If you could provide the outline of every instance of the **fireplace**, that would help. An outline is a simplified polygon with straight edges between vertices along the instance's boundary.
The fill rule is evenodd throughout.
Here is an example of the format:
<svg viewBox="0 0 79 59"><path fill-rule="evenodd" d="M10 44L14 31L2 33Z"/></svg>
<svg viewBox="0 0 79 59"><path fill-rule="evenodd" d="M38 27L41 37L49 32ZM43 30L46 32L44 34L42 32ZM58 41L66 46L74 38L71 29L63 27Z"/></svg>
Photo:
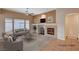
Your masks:
<svg viewBox="0 0 79 59"><path fill-rule="evenodd" d="M54 35L54 28L47 28L47 34Z"/></svg>
<svg viewBox="0 0 79 59"><path fill-rule="evenodd" d="M43 25L39 25L38 29L38 33L42 35L45 35L45 30Z"/></svg>
<svg viewBox="0 0 79 59"><path fill-rule="evenodd" d="M40 34L44 35L44 28L42 26L40 29Z"/></svg>

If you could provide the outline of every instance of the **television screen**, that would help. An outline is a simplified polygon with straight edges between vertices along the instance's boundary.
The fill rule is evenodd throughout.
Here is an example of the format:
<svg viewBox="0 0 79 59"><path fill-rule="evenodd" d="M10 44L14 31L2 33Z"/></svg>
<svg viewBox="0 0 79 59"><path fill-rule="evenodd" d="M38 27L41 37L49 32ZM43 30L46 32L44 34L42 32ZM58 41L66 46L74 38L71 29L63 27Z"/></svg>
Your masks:
<svg viewBox="0 0 79 59"><path fill-rule="evenodd" d="M40 23L45 23L46 21L45 17L44 19L40 19Z"/></svg>

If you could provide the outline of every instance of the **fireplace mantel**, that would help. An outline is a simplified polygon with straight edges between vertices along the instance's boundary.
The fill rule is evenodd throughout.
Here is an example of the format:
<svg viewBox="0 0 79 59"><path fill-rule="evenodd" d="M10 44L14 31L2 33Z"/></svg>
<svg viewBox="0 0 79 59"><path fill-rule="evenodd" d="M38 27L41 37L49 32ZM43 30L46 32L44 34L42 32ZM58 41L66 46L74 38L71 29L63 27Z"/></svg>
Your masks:
<svg viewBox="0 0 79 59"><path fill-rule="evenodd" d="M47 23L39 23L37 24L31 24L34 25L52 25L56 26L58 24L54 23L53 24Z"/></svg>

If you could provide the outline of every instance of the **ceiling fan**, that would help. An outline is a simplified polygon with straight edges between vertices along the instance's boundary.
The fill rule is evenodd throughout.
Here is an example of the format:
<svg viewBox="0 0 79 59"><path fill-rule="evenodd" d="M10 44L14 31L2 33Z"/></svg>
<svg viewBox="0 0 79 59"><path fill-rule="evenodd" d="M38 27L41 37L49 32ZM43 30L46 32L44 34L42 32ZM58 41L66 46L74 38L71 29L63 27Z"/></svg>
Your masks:
<svg viewBox="0 0 79 59"><path fill-rule="evenodd" d="M27 16L29 15L33 16L35 14L28 11L30 11L30 8L26 8L26 11L25 12Z"/></svg>

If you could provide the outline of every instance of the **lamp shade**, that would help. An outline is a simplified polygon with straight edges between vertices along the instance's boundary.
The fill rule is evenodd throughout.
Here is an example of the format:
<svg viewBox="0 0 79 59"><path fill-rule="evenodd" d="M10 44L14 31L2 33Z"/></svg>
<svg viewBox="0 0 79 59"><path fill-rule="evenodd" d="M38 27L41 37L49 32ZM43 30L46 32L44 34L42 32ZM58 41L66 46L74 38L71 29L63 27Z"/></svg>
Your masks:
<svg viewBox="0 0 79 59"><path fill-rule="evenodd" d="M41 18L46 18L46 15L41 15Z"/></svg>

